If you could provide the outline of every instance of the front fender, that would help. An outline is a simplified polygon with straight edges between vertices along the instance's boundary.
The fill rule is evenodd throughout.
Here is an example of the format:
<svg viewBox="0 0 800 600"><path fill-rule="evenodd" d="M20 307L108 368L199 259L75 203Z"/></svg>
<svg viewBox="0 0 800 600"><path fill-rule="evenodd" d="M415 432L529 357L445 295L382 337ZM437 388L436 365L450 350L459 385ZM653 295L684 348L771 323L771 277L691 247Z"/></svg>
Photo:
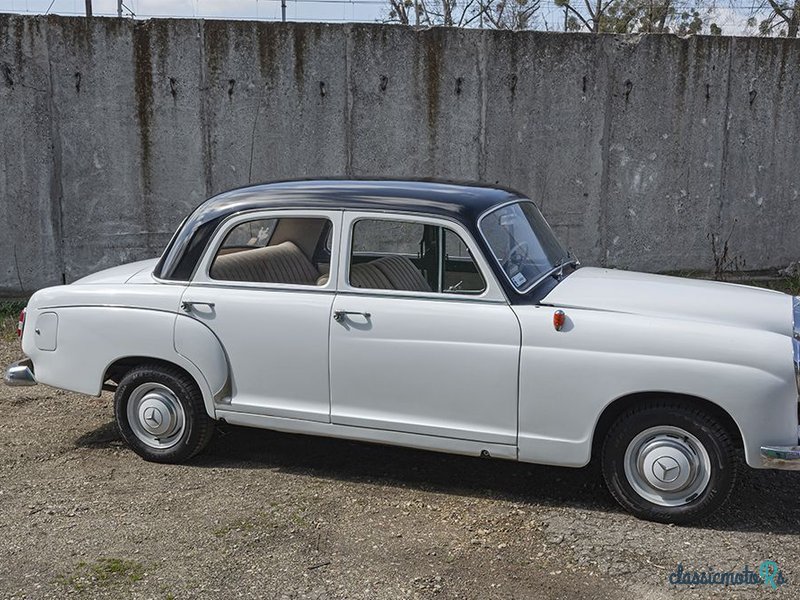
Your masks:
<svg viewBox="0 0 800 600"><path fill-rule="evenodd" d="M716 404L733 418L742 435L747 464L760 467L760 446L797 444L797 391L794 379L791 338L778 333L751 328L581 309L565 308L567 322L561 332L553 329L551 306L517 311L524 331L520 363L519 444L520 460L581 467L590 460L595 426L603 410L615 399L646 392L695 396Z"/></svg>

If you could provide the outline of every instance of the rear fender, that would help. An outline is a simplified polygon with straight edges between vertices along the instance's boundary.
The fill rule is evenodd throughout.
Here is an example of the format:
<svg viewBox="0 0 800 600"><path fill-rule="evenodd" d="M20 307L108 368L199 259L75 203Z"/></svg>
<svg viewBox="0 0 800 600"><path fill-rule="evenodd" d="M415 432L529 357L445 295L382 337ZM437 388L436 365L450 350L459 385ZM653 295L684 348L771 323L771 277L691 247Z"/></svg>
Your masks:
<svg viewBox="0 0 800 600"><path fill-rule="evenodd" d="M188 372L200 386L208 414L215 418L214 401L225 391L228 378L228 368L225 354L218 340L206 327L190 318L167 311L113 306L69 306L46 309L58 315L57 345L54 351L40 350L32 335L23 336L23 350L33 361L37 381L46 385L95 396L100 394L108 367L121 359L132 357L146 357L176 364Z"/></svg>

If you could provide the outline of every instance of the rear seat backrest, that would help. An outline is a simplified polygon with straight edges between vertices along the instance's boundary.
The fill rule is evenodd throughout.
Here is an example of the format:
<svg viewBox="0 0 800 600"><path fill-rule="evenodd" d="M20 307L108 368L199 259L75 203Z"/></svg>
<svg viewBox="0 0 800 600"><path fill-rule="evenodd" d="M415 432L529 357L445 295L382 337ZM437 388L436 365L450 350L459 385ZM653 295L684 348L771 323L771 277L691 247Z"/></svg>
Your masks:
<svg viewBox="0 0 800 600"><path fill-rule="evenodd" d="M377 259L371 263L378 267L390 281L392 289L404 291L430 292L431 289L426 279L420 271L408 257L400 255L391 255Z"/></svg>
<svg viewBox="0 0 800 600"><path fill-rule="evenodd" d="M215 260L210 271L211 277L218 280L316 285L320 274L298 246L289 240L280 244L218 256Z"/></svg>
<svg viewBox="0 0 800 600"><path fill-rule="evenodd" d="M393 289L391 282L375 264L376 260L367 263L353 264L350 270L349 280L352 287L360 288L389 290Z"/></svg>
<svg viewBox="0 0 800 600"><path fill-rule="evenodd" d="M353 287L373 289L409 291L430 292L431 289L424 277L408 257L397 255L383 257L366 263L356 264L351 267L350 276L350 283Z"/></svg>

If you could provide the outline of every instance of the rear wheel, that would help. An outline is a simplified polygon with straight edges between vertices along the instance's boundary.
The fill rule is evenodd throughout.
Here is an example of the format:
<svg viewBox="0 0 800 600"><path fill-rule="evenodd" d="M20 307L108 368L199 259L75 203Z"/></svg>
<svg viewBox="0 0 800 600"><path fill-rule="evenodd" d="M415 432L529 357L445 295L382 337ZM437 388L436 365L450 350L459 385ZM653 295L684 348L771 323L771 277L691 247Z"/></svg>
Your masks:
<svg viewBox="0 0 800 600"><path fill-rule="evenodd" d="M159 365L144 365L131 370L121 379L115 394L115 414L118 428L122 436L134 451L148 461L167 463L177 463L187 460L204 449L213 435L214 421L207 415L200 390L193 379L178 369Z"/></svg>
<svg viewBox="0 0 800 600"><path fill-rule="evenodd" d="M667 523L686 523L707 517L721 506L727 499L736 482L739 461L732 435L724 426L706 412L683 403L664 401L651 401L623 413L610 428L602 447L602 466L604 478L611 493L621 505L636 516L644 519Z"/></svg>

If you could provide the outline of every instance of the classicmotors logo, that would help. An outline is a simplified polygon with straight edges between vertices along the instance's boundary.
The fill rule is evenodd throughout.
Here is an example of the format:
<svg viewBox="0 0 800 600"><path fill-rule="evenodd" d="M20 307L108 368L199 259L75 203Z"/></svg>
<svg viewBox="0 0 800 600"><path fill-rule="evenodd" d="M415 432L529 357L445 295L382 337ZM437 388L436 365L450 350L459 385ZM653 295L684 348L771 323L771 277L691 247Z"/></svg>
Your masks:
<svg viewBox="0 0 800 600"><path fill-rule="evenodd" d="M777 563L772 560L763 560L755 570L746 565L740 571L718 571L710 567L705 570L688 570L680 562L676 568L668 577L668 582L673 585L702 586L757 586L761 585L775 589L788 583L788 579L784 576Z"/></svg>

